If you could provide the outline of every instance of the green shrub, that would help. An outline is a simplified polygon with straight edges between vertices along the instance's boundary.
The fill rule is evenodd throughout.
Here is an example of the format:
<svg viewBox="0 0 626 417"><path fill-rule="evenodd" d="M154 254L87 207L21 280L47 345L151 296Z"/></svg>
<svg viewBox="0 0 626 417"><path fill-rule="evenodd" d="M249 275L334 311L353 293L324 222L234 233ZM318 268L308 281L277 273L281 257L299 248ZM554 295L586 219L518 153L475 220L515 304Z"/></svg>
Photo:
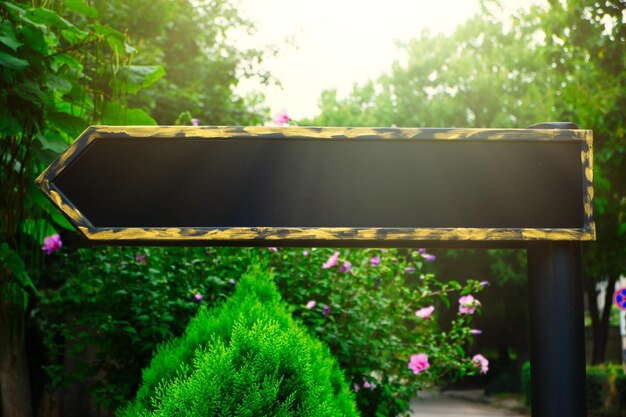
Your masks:
<svg viewBox="0 0 626 417"><path fill-rule="evenodd" d="M622 365L612 364L606 364L602 365L592 366L587 367L586 374L586 387L587 409L593 413L608 417L622 417L626 416L626 376L624 373ZM523 366L522 371L522 384L527 404L530 405L531 396L530 381L530 362L527 361Z"/></svg>
<svg viewBox="0 0 626 417"><path fill-rule="evenodd" d="M607 383L610 376L606 371L591 367L587 369L586 378L586 386L587 406L588 410L600 411L603 407L608 387Z"/></svg>
<svg viewBox="0 0 626 417"><path fill-rule="evenodd" d="M119 414L125 417L138 416L208 416L212 415L271 416L357 416L355 402L342 373L326 347L308 334L304 328L294 322L270 277L260 272L257 266L242 278L232 299L217 308L202 310L189 324L184 335L160 347L150 365L143 373L143 383L134 402Z"/></svg>
<svg viewBox="0 0 626 417"><path fill-rule="evenodd" d="M255 257L249 252L227 248L86 248L72 252L65 249L58 257L59 268L51 268L51 288L39 288L39 308L36 315L50 356L46 370L54 385L84 384L99 403L110 409L117 409L133 398L141 381L141 371L148 365L157 346L167 340L181 335L190 319L195 316L201 306L212 306L222 303L234 292L236 280L242 275ZM72 367L67 366L66 354L77 359Z"/></svg>

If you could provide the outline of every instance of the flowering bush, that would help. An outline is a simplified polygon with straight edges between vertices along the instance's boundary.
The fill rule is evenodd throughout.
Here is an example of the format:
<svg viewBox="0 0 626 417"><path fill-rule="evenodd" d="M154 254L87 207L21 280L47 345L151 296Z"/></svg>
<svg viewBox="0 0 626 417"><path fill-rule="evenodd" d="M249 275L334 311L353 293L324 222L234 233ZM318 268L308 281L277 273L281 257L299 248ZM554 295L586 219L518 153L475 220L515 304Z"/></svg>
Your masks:
<svg viewBox="0 0 626 417"><path fill-rule="evenodd" d="M67 259L66 266L57 271L59 284L40 292L41 301L38 316L53 356L47 370L56 383L78 381L86 383L105 406L116 407L133 395L140 381L141 369L149 363L151 353L158 344L183 332L184 326L201 306L210 306L227 299L237 287L241 276L253 263L269 263L284 300L291 304L294 316L326 343L346 373L363 416L396 415L406 410L418 390L459 377L484 373L488 368L487 360L471 349L471 341L481 330L470 328L473 316L480 313L479 293L486 283L471 281L464 286L454 281L440 283L430 271L435 257L424 250L326 249L285 249L273 248L101 248L72 252L63 250L54 256L59 260ZM70 355L80 356L86 346L97 346L96 354L73 369L64 369L62 336L70 342ZM440 324L444 312L453 313L452 322Z"/></svg>
<svg viewBox="0 0 626 417"><path fill-rule="evenodd" d="M39 287L39 306L34 317L39 321L49 356L46 370L53 385L79 383L87 386L96 400L108 407L117 408L133 396L141 379L141 369L147 365L156 346L166 340L182 333L185 325L197 312L199 307L215 305L225 300L233 293L238 279L252 262L249 251L227 248L89 248L76 251L61 251L54 254L57 269L50 271L50 288ZM44 248L55 245L54 241L44 243ZM73 364L68 366L68 356Z"/></svg>
<svg viewBox="0 0 626 417"><path fill-rule="evenodd" d="M310 249L280 249L276 252L267 252L272 259L272 266L284 298L294 306L294 315L299 318L328 345L346 372L357 395L357 403L364 416L397 415L407 410L417 391L459 377L488 372L488 360L479 354L472 356L468 352L473 337L479 334L481 330L471 328L472 317L480 312L481 305L476 296L487 283L470 280L464 287L456 281L440 282L429 272L430 264L437 258L425 250L371 249L348 250ZM443 309L455 311L454 319L442 327L437 321L438 313Z"/></svg>

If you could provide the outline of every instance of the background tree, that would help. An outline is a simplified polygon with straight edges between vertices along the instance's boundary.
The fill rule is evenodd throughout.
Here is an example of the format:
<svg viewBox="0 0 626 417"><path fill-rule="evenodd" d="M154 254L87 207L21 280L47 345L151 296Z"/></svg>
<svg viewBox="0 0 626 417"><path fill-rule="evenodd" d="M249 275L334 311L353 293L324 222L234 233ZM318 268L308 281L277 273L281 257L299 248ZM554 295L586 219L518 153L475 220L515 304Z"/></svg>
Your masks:
<svg viewBox="0 0 626 417"><path fill-rule="evenodd" d="M122 96L114 94L113 79L129 82L126 72L113 73L101 62L115 62L120 69L129 61L124 35L108 27L92 23L97 12L82 1L69 2L54 9L33 7L12 1L0 2L0 136L2 199L0 205L0 312L0 395L2 402L2 416L32 416L28 367L24 349L24 331L26 326L28 302L33 295L42 270L43 261L41 247L43 237L68 224L35 189L34 178L88 122L104 119L105 104L118 102ZM63 7L68 16L80 16L78 25L58 14Z"/></svg>
<svg viewBox="0 0 626 417"><path fill-rule="evenodd" d="M255 74L267 76L258 70L262 54L257 51L239 51L227 41L230 28L251 28L237 14L230 2L161 1L157 4L141 2L94 2L89 4L84 0L26 3L10 0L0 2L0 182L2 189L0 208L0 396L2 400L2 416L32 416L27 360L24 351L24 329L33 324L27 319L37 287L49 285L44 269L50 262L41 249L43 238L71 226L34 187L34 178L90 124L156 125L151 114L163 123L175 123L181 114L188 115L186 122L193 116L203 118L205 123L224 124L256 124L263 118L263 109L257 108L257 98L239 98L232 92L239 78ZM165 75L170 70L171 76L152 95L147 89ZM61 237L67 244L69 233Z"/></svg>
<svg viewBox="0 0 626 417"><path fill-rule="evenodd" d="M96 0L94 4L103 22L127 35L141 52L134 59L133 64L149 65L160 64L166 73L163 79L151 89L141 91L129 100L129 105L146 109L160 125L175 125L181 114L186 113L206 125L257 125L268 119L268 109L262 106L262 97L239 97L234 92L234 88L242 78L256 77L267 84L271 76L259 66L267 52L255 49L242 50L233 44L230 36L233 31L254 31L251 23L241 18L233 2L229 0L208 1L170 0L158 0L147 2L139 0L117 1ZM179 122L190 124L188 116Z"/></svg>
<svg viewBox="0 0 626 417"><path fill-rule="evenodd" d="M617 280L626 273L626 130L626 30L625 0L615 0L600 2L585 0L568 0L564 1L551 1L549 12L536 9L530 14L531 18L538 19L545 32L545 51L546 63L553 71L550 91L555 100L553 110L554 120L571 120L594 131L595 197L597 241L585 244L585 285L592 324L593 340L592 364L604 362L612 304L613 289ZM606 290L602 312L598 308L597 295L599 282L606 282Z"/></svg>
<svg viewBox="0 0 626 417"><path fill-rule="evenodd" d="M338 98L336 91L325 91L320 98L321 115L302 124L351 126L460 127L525 127L544 120L571 121L594 131L597 242L585 245L585 288L589 301L594 339L592 361L598 363L604 360L611 307L612 289L618 277L626 271L626 169L624 163L626 148L625 133L626 75L624 1L554 0L546 7L534 7L515 16L508 23L497 17L498 1L484 1L482 14L472 18L449 36L425 32L418 38L400 45L402 57L393 64L389 74L354 88L346 98ZM599 313L596 299L598 282L606 282L608 286L603 311ZM500 262L500 254L491 252L491 262Z"/></svg>

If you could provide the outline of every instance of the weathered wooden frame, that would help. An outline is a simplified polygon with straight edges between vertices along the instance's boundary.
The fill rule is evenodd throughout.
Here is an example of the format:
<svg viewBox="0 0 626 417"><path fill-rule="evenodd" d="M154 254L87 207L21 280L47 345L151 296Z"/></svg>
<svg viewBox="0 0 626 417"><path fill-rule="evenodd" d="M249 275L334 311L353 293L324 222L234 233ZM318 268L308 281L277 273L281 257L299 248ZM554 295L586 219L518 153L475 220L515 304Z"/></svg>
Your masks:
<svg viewBox="0 0 626 417"><path fill-rule="evenodd" d="M89 128L38 177L37 183L43 192L78 229L86 238L96 243L127 242L140 242L144 244L203 244L223 245L275 241L287 246L293 246L315 242L323 246L342 244L350 246L396 246L417 241L521 241L585 241L595 239L593 175L592 131L573 129L458 129L378 128L253 127L183 127L173 126L151 127L128 127L94 126ZM417 229L395 228L281 228L272 227L236 228L97 228L54 186L54 180L97 139L130 140L147 137L164 139L171 138L215 139L240 138L300 138L322 140L331 140L336 138L471 141L552 141L562 143L566 141L579 143L583 176L581 180L584 202L584 227L576 229L532 229L424 228Z"/></svg>

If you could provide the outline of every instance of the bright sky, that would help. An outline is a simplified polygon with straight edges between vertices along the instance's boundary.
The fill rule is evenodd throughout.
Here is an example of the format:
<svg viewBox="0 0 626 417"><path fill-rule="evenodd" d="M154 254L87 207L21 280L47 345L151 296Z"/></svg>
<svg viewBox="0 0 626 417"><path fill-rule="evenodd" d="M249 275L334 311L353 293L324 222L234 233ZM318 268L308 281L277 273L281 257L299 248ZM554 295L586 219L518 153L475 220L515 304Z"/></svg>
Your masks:
<svg viewBox="0 0 626 417"><path fill-rule="evenodd" d="M322 91L326 89L337 89L340 95L346 95L352 88L353 84L376 78L391 68L391 64L399 55L394 43L416 37L425 29L435 32L452 33L456 26L479 11L479 0L388 0L382 1L352 0L239 0L241 15L254 23L257 29L254 37L236 41L243 47L273 45L282 45L278 54L262 63L281 83L283 87L273 86L267 88L251 82L243 82L237 90L241 93L259 91L266 95L266 103L274 114L283 108L295 120L316 115L319 111L317 103ZM542 0L503 0L505 13L510 13Z"/></svg>

